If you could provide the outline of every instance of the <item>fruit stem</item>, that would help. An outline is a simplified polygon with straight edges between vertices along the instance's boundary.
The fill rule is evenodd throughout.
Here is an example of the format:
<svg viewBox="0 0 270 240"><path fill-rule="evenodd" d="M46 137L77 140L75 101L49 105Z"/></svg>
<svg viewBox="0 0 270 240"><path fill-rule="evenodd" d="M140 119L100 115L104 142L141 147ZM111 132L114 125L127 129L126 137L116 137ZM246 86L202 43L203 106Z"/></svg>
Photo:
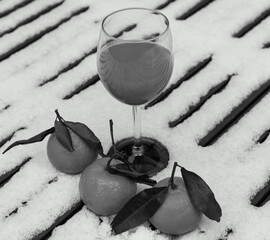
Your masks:
<svg viewBox="0 0 270 240"><path fill-rule="evenodd" d="M66 121L61 117L61 116L58 111L58 109L56 109L55 112L59 121L63 123Z"/></svg>
<svg viewBox="0 0 270 240"><path fill-rule="evenodd" d="M110 164L113 159L115 156L115 154L113 154L107 162L106 168L105 169L110 173L111 173L111 169Z"/></svg>
<svg viewBox="0 0 270 240"><path fill-rule="evenodd" d="M175 183L174 182L174 178L176 167L179 166L177 162L174 162L174 164L171 175L169 182L169 185L167 185L172 187L172 189L176 189L177 187Z"/></svg>
<svg viewBox="0 0 270 240"><path fill-rule="evenodd" d="M115 153L116 153L117 150L115 144L113 130L113 120L111 119L109 120L110 126L110 132L112 143Z"/></svg>
<svg viewBox="0 0 270 240"><path fill-rule="evenodd" d="M119 151L117 150L116 145L114 140L113 125L113 120L111 119L109 120L110 126L110 131L111 139L113 147L114 152L114 156L118 159L124 162L124 163L128 163L127 162Z"/></svg>

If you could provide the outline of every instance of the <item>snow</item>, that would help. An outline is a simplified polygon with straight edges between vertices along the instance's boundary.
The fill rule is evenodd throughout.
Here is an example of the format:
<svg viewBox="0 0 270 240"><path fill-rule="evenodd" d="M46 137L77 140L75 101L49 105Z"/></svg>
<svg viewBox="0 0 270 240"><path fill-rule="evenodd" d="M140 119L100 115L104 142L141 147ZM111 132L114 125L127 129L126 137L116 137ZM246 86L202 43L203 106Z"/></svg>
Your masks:
<svg viewBox="0 0 270 240"><path fill-rule="evenodd" d="M267 95L214 144L208 147L200 147L196 142L225 117L251 93L269 79L270 73L269 65L270 57L269 49L261 49L264 43L270 41L270 16L241 38L234 38L233 34L269 7L269 0L223 0L215 1L186 20L180 21L175 19L196 4L199 0L176 0L161 11L169 18L173 38L174 70L169 85L174 83L182 77L190 67L212 55L212 60L205 68L172 92L166 100L142 112L142 129L143 135L159 139L170 151L170 162L167 168L154 177L157 181L169 176L175 160L188 169L197 173L209 184L222 208L223 215L219 224L204 217L197 230L174 239L199 240L219 239L226 235L227 228L234 230L227 239L234 240L269 239L270 202L259 208L250 205L250 200L269 178L270 172L270 137L262 144L255 144L258 137L270 127L270 94ZM68 16L77 9L89 6L89 10L73 18L24 49L14 54L0 63L0 110L10 105L8 109L0 112L0 139L4 139L21 127L25 127L14 135L12 142L20 139L26 139L52 126L55 118L54 110L58 109L63 117L68 120L82 122L88 125L102 141L105 152L111 145L108 122L111 117L114 121L116 141L132 135L132 119L130 106L125 105L112 98L106 91L100 81L68 100L63 100L64 97L85 81L97 74L96 63L96 54L89 55L76 67L60 75L53 81L41 86L43 82L56 75L71 62L81 58L96 47L102 19L109 13L118 9L135 6L153 8L162 4L165 0L127 0L87 0L79 1L65 0L62 5L37 19L0 38L0 55L19 43ZM58 172L49 162L46 155L46 138L43 142L30 145L18 146L0 157L0 175L12 169L19 164L27 157L33 157L0 190L0 225L1 239L27 239L51 225L58 216L62 214L79 200L78 183L80 175L72 176ZM101 224L98 217L84 207L68 221L54 230L50 239L56 240L69 239L109 239L116 240L135 239L164 240L172 237L149 229L147 223L135 229L117 236L111 236L110 223L112 218L103 217ZM0 19L0 33L47 6L61 1L57 0L48 2L37 0ZM212 87L225 80L229 74L236 74L222 92L213 96L193 115L175 128L169 128L168 123L186 112L190 105L197 103ZM2 0L0 4L1 11L10 8L23 0ZM124 34L126 38L135 33L139 28ZM7 142L1 149L3 151L11 142ZM18 211L6 218L17 207Z"/></svg>
<svg viewBox="0 0 270 240"><path fill-rule="evenodd" d="M39 12L46 7L51 6L54 4L56 4L61 2L63 2L59 0L57 1L52 1L51 5L43 1L34 1L33 4L30 4L29 7L19 9L16 11L12 13L11 13L9 18L4 18L1 22L0 34L1 34L17 25L26 19L30 16L34 15L38 12Z"/></svg>

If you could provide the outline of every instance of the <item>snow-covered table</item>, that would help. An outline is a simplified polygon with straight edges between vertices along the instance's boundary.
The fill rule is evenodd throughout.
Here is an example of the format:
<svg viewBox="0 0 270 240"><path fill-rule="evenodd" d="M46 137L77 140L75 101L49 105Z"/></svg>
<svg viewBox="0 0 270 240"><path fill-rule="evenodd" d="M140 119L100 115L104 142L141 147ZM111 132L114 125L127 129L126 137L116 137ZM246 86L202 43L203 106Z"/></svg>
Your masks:
<svg viewBox="0 0 270 240"><path fill-rule="evenodd" d="M79 197L78 186L79 175L72 176L56 171L48 160L46 154L46 141L14 148L0 158L0 240L36 239L66 240L85 239L131 239L236 240L269 239L270 206L267 183L270 175L270 124L270 66L270 0L112 0L85 0L81 1L63 0L0 0L0 144L2 152L12 141L28 138L52 126L55 118L54 110L58 109L67 120L85 122L100 138L106 151L110 146L108 121L111 117L114 121L116 140L132 135L131 111L129 107L115 100L108 94L99 80L96 68L96 49L101 21L105 15L117 9L138 6L159 9L169 18L173 35L175 64L173 75L161 102L154 102L142 113L144 135L158 139L166 145L170 153L170 162L167 168L155 176L156 181L169 176L174 161L199 174L208 182L223 210L223 216L219 224L204 217L198 229L181 237L172 237L151 230L147 223L133 231L111 237L110 226L111 218L98 217L84 207ZM118 34L129 34L133 29L124 29Z"/></svg>

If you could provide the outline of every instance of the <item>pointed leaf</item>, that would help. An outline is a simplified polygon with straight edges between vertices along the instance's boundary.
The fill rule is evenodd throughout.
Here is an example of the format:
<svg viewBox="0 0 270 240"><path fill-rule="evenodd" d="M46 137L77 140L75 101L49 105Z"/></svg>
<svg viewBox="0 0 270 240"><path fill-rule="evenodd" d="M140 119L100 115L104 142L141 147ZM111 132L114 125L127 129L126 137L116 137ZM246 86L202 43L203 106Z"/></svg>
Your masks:
<svg viewBox="0 0 270 240"><path fill-rule="evenodd" d="M182 175L189 195L191 199L191 200L196 207L209 218L218 222L220 221L220 217L222 216L222 211L219 204L218 204L212 191L205 181L199 176L193 172L189 171L182 167L181 170Z"/></svg>
<svg viewBox="0 0 270 240"><path fill-rule="evenodd" d="M69 129L70 129L75 133L87 144L91 147L98 151L99 153L103 153L103 148L100 141L94 133L84 124L78 122L74 122L66 121L65 123Z"/></svg>
<svg viewBox="0 0 270 240"><path fill-rule="evenodd" d="M63 122L56 120L55 121L55 134L57 139L64 148L70 152L73 152L74 150L72 143L71 137L69 131L67 127Z"/></svg>
<svg viewBox="0 0 270 240"><path fill-rule="evenodd" d="M113 220L111 224L113 230L115 234L121 233L138 226L146 221L153 216L165 199L168 191L168 187L159 187L153 188L143 190L134 197L127 203L124 206L118 213Z"/></svg>
<svg viewBox="0 0 270 240"><path fill-rule="evenodd" d="M53 127L51 128L46 130L26 140L20 140L15 142L8 147L3 153L3 154L12 148L18 145L30 144L31 143L42 141L47 135L52 134L55 130L55 128Z"/></svg>

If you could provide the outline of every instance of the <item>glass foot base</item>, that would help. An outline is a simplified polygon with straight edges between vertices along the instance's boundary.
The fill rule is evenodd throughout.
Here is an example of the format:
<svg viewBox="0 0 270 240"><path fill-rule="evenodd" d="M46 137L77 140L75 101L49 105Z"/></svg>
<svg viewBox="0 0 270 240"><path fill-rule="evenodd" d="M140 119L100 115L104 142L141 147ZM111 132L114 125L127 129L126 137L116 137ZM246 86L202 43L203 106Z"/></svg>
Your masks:
<svg viewBox="0 0 270 240"><path fill-rule="evenodd" d="M169 153L166 147L156 140L151 138L141 137L141 141L143 148L143 154L140 156L133 156L133 147L134 143L133 138L126 138L121 140L116 143L116 147L118 151L122 153L123 155L128 157L129 161L134 164L134 168L137 172L146 174L152 176L156 174L163 169L168 165L169 157ZM112 156L114 153L112 146L108 152L108 156Z"/></svg>

